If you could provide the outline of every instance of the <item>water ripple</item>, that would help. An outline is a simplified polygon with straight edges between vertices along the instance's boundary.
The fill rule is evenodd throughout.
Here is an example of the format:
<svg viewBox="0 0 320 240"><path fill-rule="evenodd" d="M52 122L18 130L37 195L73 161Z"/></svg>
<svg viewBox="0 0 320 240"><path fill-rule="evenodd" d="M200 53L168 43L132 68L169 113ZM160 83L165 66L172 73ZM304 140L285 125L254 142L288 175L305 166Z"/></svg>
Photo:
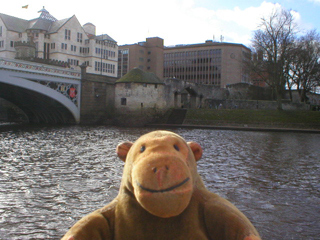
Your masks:
<svg viewBox="0 0 320 240"><path fill-rule="evenodd" d="M0 133L0 235L2 239L59 239L67 230L72 225L84 215L105 205L117 195L121 179L123 164L116 156L115 149L118 143L124 141L135 141L137 137L152 129L120 128L71 126L58 128L52 127L3 132ZM317 239L320 234L320 222L319 217L320 207L320 164L319 135L307 134L271 133L177 129L176 132L188 140L200 143L204 151L203 157L198 163L198 170L209 190L217 193L231 201L250 218L264 239Z"/></svg>

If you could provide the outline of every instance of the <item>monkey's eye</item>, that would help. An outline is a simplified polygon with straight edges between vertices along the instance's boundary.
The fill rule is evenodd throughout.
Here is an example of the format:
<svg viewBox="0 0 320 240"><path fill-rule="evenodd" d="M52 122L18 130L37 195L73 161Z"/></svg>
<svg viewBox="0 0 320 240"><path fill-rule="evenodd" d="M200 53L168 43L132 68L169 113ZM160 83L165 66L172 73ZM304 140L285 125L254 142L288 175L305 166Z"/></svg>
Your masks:
<svg viewBox="0 0 320 240"><path fill-rule="evenodd" d="M141 146L140 151L141 153L145 151L146 147L145 146Z"/></svg>
<svg viewBox="0 0 320 240"><path fill-rule="evenodd" d="M174 148L178 151L180 151L179 147L175 144L174 143Z"/></svg>

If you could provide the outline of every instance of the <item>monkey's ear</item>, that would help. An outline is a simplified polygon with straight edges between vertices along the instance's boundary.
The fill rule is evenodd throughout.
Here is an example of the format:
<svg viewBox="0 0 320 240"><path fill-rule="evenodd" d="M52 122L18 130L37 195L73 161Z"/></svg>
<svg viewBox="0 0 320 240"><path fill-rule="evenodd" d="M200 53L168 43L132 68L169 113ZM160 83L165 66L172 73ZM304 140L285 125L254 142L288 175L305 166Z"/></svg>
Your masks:
<svg viewBox="0 0 320 240"><path fill-rule="evenodd" d="M186 143L188 144L192 151L194 155L196 161L199 161L197 160L201 159L203 151L201 147L198 143L194 142L190 142Z"/></svg>
<svg viewBox="0 0 320 240"><path fill-rule="evenodd" d="M128 152L133 144L132 142L125 142L121 143L117 146L116 151L117 154L120 159L125 162L126 161L126 157Z"/></svg>

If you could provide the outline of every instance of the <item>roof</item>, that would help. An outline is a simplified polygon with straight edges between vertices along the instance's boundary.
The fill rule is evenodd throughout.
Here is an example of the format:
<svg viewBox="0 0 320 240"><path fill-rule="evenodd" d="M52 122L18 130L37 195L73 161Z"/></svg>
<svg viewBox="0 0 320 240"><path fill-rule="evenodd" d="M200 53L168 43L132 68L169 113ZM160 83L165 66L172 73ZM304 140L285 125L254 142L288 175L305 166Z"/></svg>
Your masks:
<svg viewBox="0 0 320 240"><path fill-rule="evenodd" d="M52 24L52 21L44 19L39 19L41 18L37 19L33 22L34 21L30 21L30 25L29 25L28 29L39 30L44 30L48 31L48 30Z"/></svg>
<svg viewBox="0 0 320 240"><path fill-rule="evenodd" d="M117 42L107 34L101 34L103 35L99 35L94 38L97 40L107 40L115 42Z"/></svg>
<svg viewBox="0 0 320 240"><path fill-rule="evenodd" d="M50 28L49 30L48 28L48 33L54 33L58 31L61 27L69 21L72 17L68 18L62 20L58 20L52 23L51 27Z"/></svg>
<svg viewBox="0 0 320 240"><path fill-rule="evenodd" d="M11 31L20 32L24 32L29 26L29 21L27 20L22 19L15 17L0 13L0 16L4 23L7 29Z"/></svg>
<svg viewBox="0 0 320 240"><path fill-rule="evenodd" d="M34 19L30 20L26 20L15 17L0 13L0 16L8 30L18 32L24 32L28 29L37 30L44 30L48 32L48 33L52 33L56 32L67 22L73 17L60 20L58 20L51 15L50 14L47 10L43 8L43 9L38 12L41 12L39 18Z"/></svg>
<svg viewBox="0 0 320 240"><path fill-rule="evenodd" d="M50 34L55 33L64 25L71 19L74 17L76 18L75 15L69 18L58 20L50 14L47 10L43 8L39 11L40 15L38 18L30 20L26 20L15 17L0 13L0 17L3 21L6 27L9 31L20 32L24 32L29 29L32 30L43 30ZM99 40L106 40L111 41L116 43L116 41L107 34L103 34L98 36L92 35L88 35L89 38L92 39L91 38ZM91 23L86 23L89 24L94 25Z"/></svg>
<svg viewBox="0 0 320 240"><path fill-rule="evenodd" d="M164 50L172 50L188 48L208 47L214 47L229 46L233 46L242 47L247 49L250 51L251 51L249 48L244 45L239 43L221 42L209 41L209 40L204 43L190 44L180 44L172 46L168 46L164 47Z"/></svg>
<svg viewBox="0 0 320 240"><path fill-rule="evenodd" d="M123 77L116 81L116 83L139 83L158 84L164 84L164 82L157 77L154 73L149 72L145 72L142 70L138 68L134 68L126 74Z"/></svg>
<svg viewBox="0 0 320 240"><path fill-rule="evenodd" d="M39 11L40 13L41 11L41 14L39 18L44 19L51 21L56 21L58 20L54 17L43 7L44 8Z"/></svg>

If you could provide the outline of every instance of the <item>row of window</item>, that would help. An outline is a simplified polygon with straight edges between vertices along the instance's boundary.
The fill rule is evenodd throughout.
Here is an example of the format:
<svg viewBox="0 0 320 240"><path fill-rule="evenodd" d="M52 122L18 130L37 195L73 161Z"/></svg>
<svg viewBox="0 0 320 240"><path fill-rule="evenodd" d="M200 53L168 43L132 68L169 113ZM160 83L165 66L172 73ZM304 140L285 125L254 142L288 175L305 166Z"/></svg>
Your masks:
<svg viewBox="0 0 320 240"><path fill-rule="evenodd" d="M176 73L172 73L169 75L166 73L165 72L164 77L174 77L182 80L191 81L197 83L206 84L210 84L219 85L221 81L221 73L213 73L207 74L209 73L203 74L192 74Z"/></svg>
<svg viewBox="0 0 320 240"><path fill-rule="evenodd" d="M222 50L220 49L209 49L207 50L189 51L183 51L179 52L169 53L164 54L164 59L185 59L185 58L206 57L221 56Z"/></svg>
<svg viewBox="0 0 320 240"><path fill-rule="evenodd" d="M202 65L206 65L221 64L221 60L222 60L221 56L216 56L218 57L204 58L187 59L179 60L165 60L164 62L164 66L185 66Z"/></svg>
<svg viewBox="0 0 320 240"><path fill-rule="evenodd" d="M70 40L71 39L70 35L71 37L71 30L65 29L65 40Z"/></svg>
<svg viewBox="0 0 320 240"><path fill-rule="evenodd" d="M118 77L122 77L123 76L128 72L128 68L127 65L124 65L121 69L121 65L120 68L118 65Z"/></svg>
<svg viewBox="0 0 320 240"><path fill-rule="evenodd" d="M221 72L221 66L217 66L219 65L215 66L206 66L182 67L164 67L164 71L165 73L170 72L180 72L184 73L193 72L211 72L215 73L217 72Z"/></svg>
<svg viewBox="0 0 320 240"><path fill-rule="evenodd" d="M99 54L99 57L102 57L104 59L108 59L109 57L114 58L116 54L114 51L112 51L105 49L100 48L96 48L96 51L95 51L98 56Z"/></svg>
<svg viewBox="0 0 320 240"><path fill-rule="evenodd" d="M175 78L200 84L210 84L217 85L219 86L221 82L221 74L211 74L187 75L183 75L178 74L174 75Z"/></svg>
<svg viewBox="0 0 320 240"><path fill-rule="evenodd" d="M119 57L118 60L118 62L128 62L128 58L126 57Z"/></svg>
<svg viewBox="0 0 320 240"><path fill-rule="evenodd" d="M80 53L88 54L89 52L89 47L80 47Z"/></svg>
<svg viewBox="0 0 320 240"><path fill-rule="evenodd" d="M111 57L115 57L115 52L106 50L104 50L103 53L104 58L108 58L107 56ZM81 53L88 54L89 52L89 47L79 47L79 52ZM68 48L68 44L66 43L61 43L61 49L63 50L67 50ZM77 50L77 46L73 45L71 45L71 51L76 52ZM55 49L56 47L55 43L50 43L50 45L48 45L51 49ZM0 41L0 47L3 48L4 46L4 40ZM14 41L10 41L10 47L14 47ZM36 42L36 45L38 45L38 42Z"/></svg>
<svg viewBox="0 0 320 240"><path fill-rule="evenodd" d="M221 73L217 73L215 74L188 74L190 75L182 74L176 74L175 77L180 79L183 80L201 80L205 79L206 80L221 79Z"/></svg>
<svg viewBox="0 0 320 240"><path fill-rule="evenodd" d="M67 29L65 29L65 40L71 40L71 30ZM81 33L77 32L77 42L82 43L83 41L83 33Z"/></svg>
<svg viewBox="0 0 320 240"><path fill-rule="evenodd" d="M118 50L119 55L128 55L129 53L129 49L122 49Z"/></svg>
<svg viewBox="0 0 320 240"><path fill-rule="evenodd" d="M83 34L78 32L77 35L77 42L83 43L82 42L83 38Z"/></svg>
<svg viewBox="0 0 320 240"><path fill-rule="evenodd" d="M95 63L95 71L100 71L101 73L101 63L102 65L102 72L113 73L115 73L115 65L106 63L96 62ZM75 59L68 59L68 64L71 66L79 66L79 60ZM89 66L89 61L85 61L84 64L87 66Z"/></svg>
<svg viewBox="0 0 320 240"><path fill-rule="evenodd" d="M68 64L71 66L79 66L79 60L75 59L68 59ZM84 65L89 66L89 61L85 61L84 64Z"/></svg>
<svg viewBox="0 0 320 240"><path fill-rule="evenodd" d="M68 62L70 66L79 66L79 60L73 59L68 59Z"/></svg>
<svg viewBox="0 0 320 240"><path fill-rule="evenodd" d="M105 63L97 62L96 60L95 65L95 71L101 72L105 72L114 74L115 72L115 65L113 64Z"/></svg>
<svg viewBox="0 0 320 240"><path fill-rule="evenodd" d="M118 52L118 77L121 77L125 75L128 71L128 65L129 49L119 49Z"/></svg>
<svg viewBox="0 0 320 240"><path fill-rule="evenodd" d="M102 45L103 43L103 45L115 48L116 47L116 43L111 41L105 41L107 40L102 41L96 40L96 43ZM65 29L65 40L72 40L71 37L71 30L67 29ZM83 33L77 32L77 42L82 43L83 41ZM34 37L37 38L39 37L39 30L33 30L32 32ZM3 30L2 26L0 26L0 37L2 36ZM45 34L44 36L46 39L50 39L50 35L49 34ZM85 43L88 44L90 40L86 38ZM19 33L19 37L21 38L22 37L22 33Z"/></svg>
<svg viewBox="0 0 320 240"><path fill-rule="evenodd" d="M115 48L116 47L116 43L115 42L103 40L104 41L98 40L96 40L96 44L102 45Z"/></svg>
<svg viewBox="0 0 320 240"><path fill-rule="evenodd" d="M0 26L0 37L2 37L2 32L3 34L2 27L2 26ZM22 33L18 33L19 38L22 38Z"/></svg>
<svg viewBox="0 0 320 240"><path fill-rule="evenodd" d="M61 43L61 49L63 49L67 50L67 44L65 43Z"/></svg>
<svg viewBox="0 0 320 240"><path fill-rule="evenodd" d="M77 46L73 45L71 45L71 51L72 51L76 52Z"/></svg>
<svg viewBox="0 0 320 240"><path fill-rule="evenodd" d="M88 54L89 52L89 47L79 47L79 52L81 53ZM68 45L65 43L61 43L61 48L62 50L66 50L68 49ZM75 45L71 45L71 51L76 52L77 50L77 46ZM51 49L55 49L55 43L51 43Z"/></svg>
<svg viewBox="0 0 320 240"><path fill-rule="evenodd" d="M0 48L3 48L4 46L4 40L0 41ZM10 41L10 47L14 47L14 41Z"/></svg>

